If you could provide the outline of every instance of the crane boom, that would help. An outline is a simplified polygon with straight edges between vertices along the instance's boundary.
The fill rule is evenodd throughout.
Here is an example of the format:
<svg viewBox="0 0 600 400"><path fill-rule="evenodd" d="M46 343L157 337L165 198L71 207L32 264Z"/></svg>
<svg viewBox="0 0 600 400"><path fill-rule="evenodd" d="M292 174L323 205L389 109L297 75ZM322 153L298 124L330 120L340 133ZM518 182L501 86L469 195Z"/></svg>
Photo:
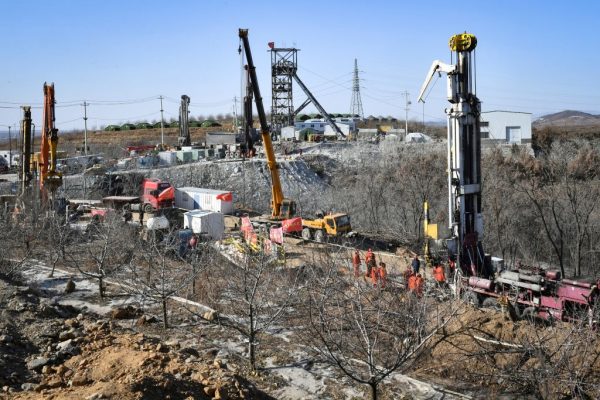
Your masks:
<svg viewBox="0 0 600 400"><path fill-rule="evenodd" d="M291 200L284 198L279 175L279 167L276 161L271 139L269 126L268 126L257 78L256 70L253 61L248 38L248 29L239 29L239 37L242 41L248 66L248 71L258 115L260 124L261 136L271 177L272 187L271 213L273 218L289 218L295 214L295 203Z"/></svg>

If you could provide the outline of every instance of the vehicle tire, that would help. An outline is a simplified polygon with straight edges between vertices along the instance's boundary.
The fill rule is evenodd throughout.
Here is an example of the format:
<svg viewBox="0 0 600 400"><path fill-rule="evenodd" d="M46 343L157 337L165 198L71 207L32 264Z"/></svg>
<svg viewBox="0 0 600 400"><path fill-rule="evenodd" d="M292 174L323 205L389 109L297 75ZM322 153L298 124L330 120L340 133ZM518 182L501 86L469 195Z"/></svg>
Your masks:
<svg viewBox="0 0 600 400"><path fill-rule="evenodd" d="M463 301L471 305L476 308L479 308L480 304L479 298L477 294L478 293L476 293L472 291L466 291L462 296Z"/></svg>
<svg viewBox="0 0 600 400"><path fill-rule="evenodd" d="M145 205L144 203L143 209L144 213L151 213L153 210L153 208L151 204L150 203L146 203Z"/></svg>
<svg viewBox="0 0 600 400"><path fill-rule="evenodd" d="M321 230L317 230L314 234L314 240L319 243L323 242L325 236L323 231Z"/></svg>
<svg viewBox="0 0 600 400"><path fill-rule="evenodd" d="M311 232L309 228L303 228L302 233L302 238L307 241L310 241L312 236Z"/></svg>
<svg viewBox="0 0 600 400"><path fill-rule="evenodd" d="M497 298L493 297L488 297L483 300L482 305L483 308L487 308L492 309L498 311L500 311L501 308Z"/></svg>

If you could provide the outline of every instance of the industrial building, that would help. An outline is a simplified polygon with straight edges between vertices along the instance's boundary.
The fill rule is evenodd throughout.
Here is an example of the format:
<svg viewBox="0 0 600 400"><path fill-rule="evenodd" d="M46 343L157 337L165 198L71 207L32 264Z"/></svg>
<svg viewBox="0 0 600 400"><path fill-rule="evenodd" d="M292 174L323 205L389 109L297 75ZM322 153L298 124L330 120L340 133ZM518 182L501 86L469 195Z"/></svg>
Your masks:
<svg viewBox="0 0 600 400"><path fill-rule="evenodd" d="M502 111L490 111L481 113L481 121L480 126L482 139L487 139L505 143L520 144L531 143L532 131L532 114L524 112Z"/></svg>

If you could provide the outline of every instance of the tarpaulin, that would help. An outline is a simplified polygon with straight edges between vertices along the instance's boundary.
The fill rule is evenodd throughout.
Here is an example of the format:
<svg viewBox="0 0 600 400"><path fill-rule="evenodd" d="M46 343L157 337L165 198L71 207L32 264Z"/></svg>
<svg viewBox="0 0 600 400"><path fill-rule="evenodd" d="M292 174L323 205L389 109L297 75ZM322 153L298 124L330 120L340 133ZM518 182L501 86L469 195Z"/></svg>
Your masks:
<svg viewBox="0 0 600 400"><path fill-rule="evenodd" d="M276 228L278 227L271 227L270 232L270 240L275 243L282 244L283 242L283 229L282 227Z"/></svg>
<svg viewBox="0 0 600 400"><path fill-rule="evenodd" d="M158 196L158 202L162 202L166 200L173 200L175 196L175 188L172 186L162 191Z"/></svg>
<svg viewBox="0 0 600 400"><path fill-rule="evenodd" d="M229 193L223 193L216 196L217 199L221 199L220 200L229 202L232 201L233 197L231 192L227 192Z"/></svg>
<svg viewBox="0 0 600 400"><path fill-rule="evenodd" d="M296 218L287 219L282 221L283 234L284 233L289 233L298 232L302 231L302 218L300 217L294 217Z"/></svg>

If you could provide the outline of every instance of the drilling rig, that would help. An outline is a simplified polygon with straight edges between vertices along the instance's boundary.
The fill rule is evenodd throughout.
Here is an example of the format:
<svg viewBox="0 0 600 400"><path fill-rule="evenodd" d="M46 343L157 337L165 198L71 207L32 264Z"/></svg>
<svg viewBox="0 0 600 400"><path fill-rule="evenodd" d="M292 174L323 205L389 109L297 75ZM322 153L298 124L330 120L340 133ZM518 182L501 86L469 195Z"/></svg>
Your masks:
<svg viewBox="0 0 600 400"><path fill-rule="evenodd" d="M44 83L44 101L42 131L39 170L39 182L41 194L44 201L48 201L48 191L53 196L56 191L62 184L62 174L56 171L57 158L58 130L55 126L55 105L54 84L50 84Z"/></svg>
<svg viewBox="0 0 600 400"><path fill-rule="evenodd" d="M20 177L22 185L21 189L21 193L23 196L29 185L32 178L30 169L31 165L31 149L32 131L31 106L23 106L23 118L21 122L22 145L21 154L21 166Z"/></svg>
<svg viewBox="0 0 600 400"><path fill-rule="evenodd" d="M473 34L464 33L452 36L449 44L456 62L450 65L436 59L431 67L419 94L419 101L424 101L423 97L434 75L442 72L447 74L447 99L452 106L445 110L448 118L447 156L448 206L450 237L446 240L449 264L455 264L455 293L475 306L494 307L511 302L517 316L535 315L547 319L571 320L589 318L590 325L597 325L599 321L594 321L590 312L600 303L600 279L566 279L556 270L517 266L511 270L505 270L501 259L493 259L483 251L482 183L481 172L480 103L474 91L475 62L472 54L478 42ZM425 202L425 218L424 225L426 238L437 238L437 226L429 223L428 206Z"/></svg>
<svg viewBox="0 0 600 400"><path fill-rule="evenodd" d="M448 119L447 155L448 207L450 238L446 240L449 259L456 263L457 271L467 276L480 276L487 278L491 273L491 259L485 255L482 244L483 230L481 187L481 146L479 117L480 113L480 102L474 91L474 82L475 64L473 58L473 52L478 42L473 34L463 33L451 37L449 45L456 60L454 64L447 64L438 60L434 61L419 94L419 101L425 102L423 97L434 75L442 72L447 74L447 99L452 105L445 110Z"/></svg>
<svg viewBox="0 0 600 400"><path fill-rule="evenodd" d="M191 146L191 139L189 129L189 111L190 97L186 95L181 95L181 102L179 110L179 128L178 145L180 149L183 146Z"/></svg>

